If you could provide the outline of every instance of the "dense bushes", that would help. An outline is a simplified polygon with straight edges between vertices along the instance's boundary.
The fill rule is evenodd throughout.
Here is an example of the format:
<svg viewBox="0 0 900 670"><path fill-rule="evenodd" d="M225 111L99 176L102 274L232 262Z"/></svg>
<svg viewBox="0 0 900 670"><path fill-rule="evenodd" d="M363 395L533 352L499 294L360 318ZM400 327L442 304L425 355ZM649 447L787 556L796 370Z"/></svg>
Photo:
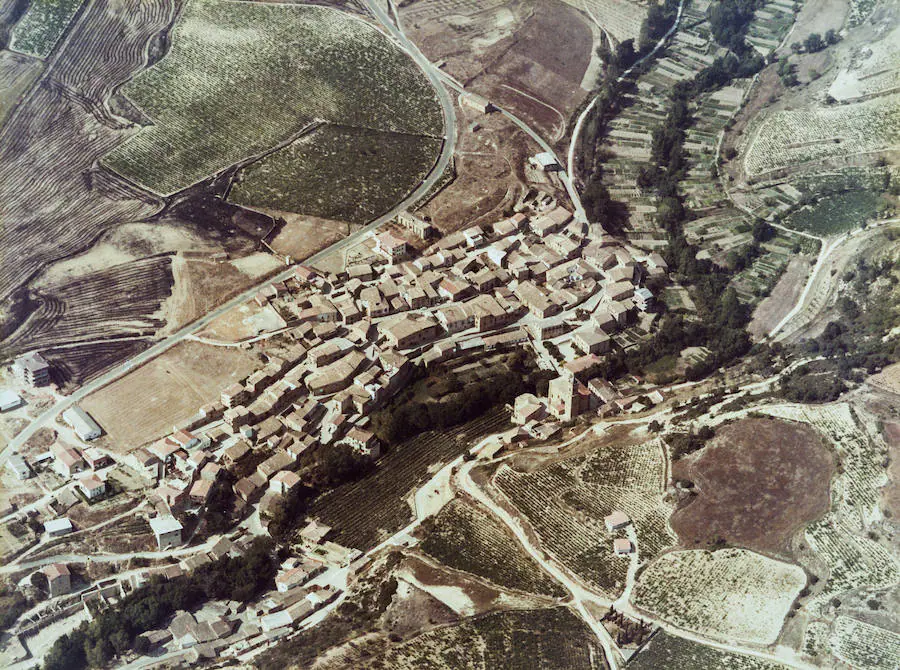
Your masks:
<svg viewBox="0 0 900 670"><path fill-rule="evenodd" d="M160 626L178 610L192 610L212 599L230 599L247 603L272 586L277 567L271 540L257 537L242 557L226 557L198 568L190 574L166 581L158 578L131 593L113 608L102 612L89 623L85 623L68 635L64 635L56 641L44 660L44 670L79 670L90 667L97 668L105 666L114 658L132 650L137 635Z"/></svg>

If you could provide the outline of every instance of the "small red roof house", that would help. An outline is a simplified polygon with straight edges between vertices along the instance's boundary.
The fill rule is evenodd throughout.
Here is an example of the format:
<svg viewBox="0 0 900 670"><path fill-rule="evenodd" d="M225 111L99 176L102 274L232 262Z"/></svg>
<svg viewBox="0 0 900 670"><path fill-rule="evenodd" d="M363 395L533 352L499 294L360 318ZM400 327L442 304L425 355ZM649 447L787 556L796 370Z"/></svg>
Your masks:
<svg viewBox="0 0 900 670"><path fill-rule="evenodd" d="M315 270L307 266L301 265L295 266L294 275L295 279L304 284L312 283L319 275Z"/></svg>
<svg viewBox="0 0 900 670"><path fill-rule="evenodd" d="M209 462L201 469L201 479L206 481L213 482L216 480L223 469L221 465L213 462Z"/></svg>
<svg viewBox="0 0 900 670"><path fill-rule="evenodd" d="M65 564L59 563L55 563L45 566L42 570L43 574L47 577L50 595L52 597L68 594L71 589L71 578L69 569Z"/></svg>
<svg viewBox="0 0 900 670"><path fill-rule="evenodd" d="M89 501L103 495L106 490L106 483L100 479L93 473L80 480L79 485L81 490Z"/></svg>

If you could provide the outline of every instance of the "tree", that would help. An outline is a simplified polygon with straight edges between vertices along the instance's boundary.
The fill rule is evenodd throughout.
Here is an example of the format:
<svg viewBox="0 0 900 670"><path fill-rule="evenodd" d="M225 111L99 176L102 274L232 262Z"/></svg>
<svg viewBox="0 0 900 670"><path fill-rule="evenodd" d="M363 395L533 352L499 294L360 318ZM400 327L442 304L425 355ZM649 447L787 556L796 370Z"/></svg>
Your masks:
<svg viewBox="0 0 900 670"><path fill-rule="evenodd" d="M829 46L838 43L841 38L834 29L829 29L825 35L825 40Z"/></svg>
<svg viewBox="0 0 900 670"><path fill-rule="evenodd" d="M808 53L815 53L823 49L827 46L826 42L822 39L821 35L817 33L811 33L804 41L804 45Z"/></svg>

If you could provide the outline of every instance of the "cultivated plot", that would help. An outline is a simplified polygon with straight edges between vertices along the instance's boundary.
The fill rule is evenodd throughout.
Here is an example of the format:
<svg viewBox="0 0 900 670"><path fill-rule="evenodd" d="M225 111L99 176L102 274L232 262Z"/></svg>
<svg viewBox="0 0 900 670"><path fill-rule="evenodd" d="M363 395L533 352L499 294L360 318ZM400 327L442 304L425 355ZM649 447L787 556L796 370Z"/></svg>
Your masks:
<svg viewBox="0 0 900 670"><path fill-rule="evenodd" d="M171 47L167 55L124 87L123 92L154 122L104 158L104 164L158 194L171 194L233 164L265 152L296 135L315 119L391 132L439 135L442 120L432 87L410 58L374 27L346 13L322 7L215 0L194 0L185 6L171 34Z"/></svg>
<svg viewBox="0 0 900 670"><path fill-rule="evenodd" d="M793 602L806 584L806 576L801 568L742 549L725 549L716 552L700 551L678 551L663 555L642 573L632 596L635 606L652 613L677 626L712 638L738 640L751 644L767 645L775 642Z"/></svg>

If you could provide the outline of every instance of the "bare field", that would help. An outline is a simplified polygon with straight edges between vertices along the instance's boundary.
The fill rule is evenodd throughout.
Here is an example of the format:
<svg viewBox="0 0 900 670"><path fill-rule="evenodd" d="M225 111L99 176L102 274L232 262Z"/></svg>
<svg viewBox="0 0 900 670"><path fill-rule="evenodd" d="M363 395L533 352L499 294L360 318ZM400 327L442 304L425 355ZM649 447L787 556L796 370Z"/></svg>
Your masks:
<svg viewBox="0 0 900 670"><path fill-rule="evenodd" d="M126 453L171 431L173 425L193 416L201 406L217 399L222 388L246 376L260 365L254 354L237 348L214 347L194 342L185 341L122 378L88 396L80 405L97 420L106 433L102 440L108 448L119 453Z"/></svg>
<svg viewBox="0 0 900 670"><path fill-rule="evenodd" d="M688 505L677 510L671 517L671 526L679 536L682 546L689 548L709 546L719 541L760 551L785 553L792 536L807 523L817 519L828 510L830 481L834 468L831 455L814 429L803 424L776 420L748 418L719 429L714 442L695 457L678 460L673 464L673 478L693 481L698 494Z"/></svg>
<svg viewBox="0 0 900 670"><path fill-rule="evenodd" d="M302 260L333 244L356 230L355 226L339 221L275 210L262 210L267 214L285 219L286 223L271 242L271 246L277 253L286 255L295 260Z"/></svg>
<svg viewBox="0 0 900 670"><path fill-rule="evenodd" d="M759 303L754 312L752 320L748 327L749 332L757 339L761 339L768 335L771 331L791 310L801 295L810 271L810 263L804 258L792 258L788 264L782 276L769 295Z"/></svg>
<svg viewBox="0 0 900 670"><path fill-rule="evenodd" d="M4 50L0 50L0 126L2 124L13 108L20 100L31 84L40 74L42 70L42 62L27 56Z"/></svg>

